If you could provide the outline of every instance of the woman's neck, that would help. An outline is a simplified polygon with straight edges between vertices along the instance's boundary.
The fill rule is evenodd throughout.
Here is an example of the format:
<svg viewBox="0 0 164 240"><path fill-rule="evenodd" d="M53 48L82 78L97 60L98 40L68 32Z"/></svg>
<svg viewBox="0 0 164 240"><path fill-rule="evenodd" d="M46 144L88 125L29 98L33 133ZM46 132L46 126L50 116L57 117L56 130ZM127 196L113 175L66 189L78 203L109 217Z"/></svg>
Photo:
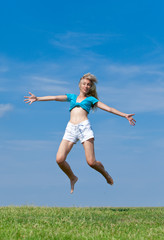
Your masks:
<svg viewBox="0 0 164 240"><path fill-rule="evenodd" d="M86 98L87 96L87 94L85 94L81 92L79 92L81 93L77 96L81 98Z"/></svg>

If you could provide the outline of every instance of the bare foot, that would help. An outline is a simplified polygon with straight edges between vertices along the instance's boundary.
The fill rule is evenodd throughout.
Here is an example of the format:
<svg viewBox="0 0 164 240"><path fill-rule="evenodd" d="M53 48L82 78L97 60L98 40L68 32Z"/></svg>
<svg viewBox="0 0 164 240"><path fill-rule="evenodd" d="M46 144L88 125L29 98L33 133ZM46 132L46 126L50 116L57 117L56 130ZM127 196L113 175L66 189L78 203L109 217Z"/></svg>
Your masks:
<svg viewBox="0 0 164 240"><path fill-rule="evenodd" d="M74 186L78 179L76 176L73 180L70 180L71 186L71 194L72 194L74 190Z"/></svg>
<svg viewBox="0 0 164 240"><path fill-rule="evenodd" d="M106 179L108 184L113 185L114 183L112 178L108 173L106 170L107 175Z"/></svg>

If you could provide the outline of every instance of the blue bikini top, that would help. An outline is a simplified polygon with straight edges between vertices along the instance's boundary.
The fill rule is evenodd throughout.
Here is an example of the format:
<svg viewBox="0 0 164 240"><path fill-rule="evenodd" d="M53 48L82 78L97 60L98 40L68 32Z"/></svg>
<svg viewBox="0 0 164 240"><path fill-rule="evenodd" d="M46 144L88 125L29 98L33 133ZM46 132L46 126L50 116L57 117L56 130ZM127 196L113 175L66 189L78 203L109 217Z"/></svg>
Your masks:
<svg viewBox="0 0 164 240"><path fill-rule="evenodd" d="M90 110L93 105L99 101L99 100L92 96L89 96L85 98L85 99L80 102L75 101L77 100L77 95L73 94L66 94L67 98L67 101L70 102L70 106L69 110L70 112L73 108L78 107L80 107L87 111L89 113Z"/></svg>

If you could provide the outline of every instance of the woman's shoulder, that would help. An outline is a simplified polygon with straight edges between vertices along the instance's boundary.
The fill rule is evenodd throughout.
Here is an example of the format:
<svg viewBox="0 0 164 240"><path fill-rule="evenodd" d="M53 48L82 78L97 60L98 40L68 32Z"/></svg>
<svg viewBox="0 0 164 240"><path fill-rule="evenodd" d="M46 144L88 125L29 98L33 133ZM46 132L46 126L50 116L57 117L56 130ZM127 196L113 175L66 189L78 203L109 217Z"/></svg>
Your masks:
<svg viewBox="0 0 164 240"><path fill-rule="evenodd" d="M88 95L88 98L93 99L98 99L96 98L95 97L90 95L89 97Z"/></svg>
<svg viewBox="0 0 164 240"><path fill-rule="evenodd" d="M72 97L77 97L77 95L76 94L68 93L65 95Z"/></svg>
<svg viewBox="0 0 164 240"><path fill-rule="evenodd" d="M78 96L76 94L68 93L66 94L67 98L68 102L69 101L76 98Z"/></svg>
<svg viewBox="0 0 164 240"><path fill-rule="evenodd" d="M93 96L88 96L88 99L91 101L97 101L98 103L99 100Z"/></svg>

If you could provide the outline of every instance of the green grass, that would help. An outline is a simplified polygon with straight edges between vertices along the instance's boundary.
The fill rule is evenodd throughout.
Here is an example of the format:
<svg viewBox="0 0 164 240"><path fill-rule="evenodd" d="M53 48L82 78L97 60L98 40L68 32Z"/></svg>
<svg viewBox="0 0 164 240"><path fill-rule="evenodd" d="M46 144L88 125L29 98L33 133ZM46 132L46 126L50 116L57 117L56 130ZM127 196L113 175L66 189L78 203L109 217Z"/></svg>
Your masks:
<svg viewBox="0 0 164 240"><path fill-rule="evenodd" d="M58 240L73 240L77 239L82 240L104 240L117 239L121 240L136 239L140 240L145 239L152 239L156 240L160 239L164 239L164 208L90 208L62 208L30 207L0 207L0 240L20 240L24 239L33 240L49 240L53 239Z"/></svg>

